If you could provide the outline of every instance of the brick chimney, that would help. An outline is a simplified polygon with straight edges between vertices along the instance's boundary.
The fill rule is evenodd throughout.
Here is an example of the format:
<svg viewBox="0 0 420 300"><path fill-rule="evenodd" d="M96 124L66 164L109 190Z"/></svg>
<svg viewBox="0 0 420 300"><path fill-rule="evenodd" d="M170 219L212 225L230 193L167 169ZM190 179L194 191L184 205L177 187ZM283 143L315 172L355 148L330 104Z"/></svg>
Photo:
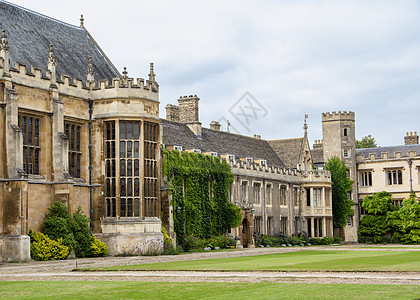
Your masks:
<svg viewBox="0 0 420 300"><path fill-rule="evenodd" d="M220 123L216 121L212 121L210 124L210 129L218 131L221 131L221 125Z"/></svg>
<svg viewBox="0 0 420 300"><path fill-rule="evenodd" d="M405 145L408 145L419 144L419 135L418 137L417 132L412 132L408 133L407 131L405 138L404 136Z"/></svg>

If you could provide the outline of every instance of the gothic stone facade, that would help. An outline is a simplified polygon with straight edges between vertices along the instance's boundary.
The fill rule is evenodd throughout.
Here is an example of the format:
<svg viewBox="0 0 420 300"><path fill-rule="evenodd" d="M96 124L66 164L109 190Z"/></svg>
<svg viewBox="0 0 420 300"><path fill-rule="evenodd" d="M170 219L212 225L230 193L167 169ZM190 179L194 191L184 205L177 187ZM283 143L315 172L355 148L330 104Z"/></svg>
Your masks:
<svg viewBox="0 0 420 300"><path fill-rule="evenodd" d="M92 220L93 233L107 243L112 255L151 239L162 239L160 215L160 140L158 87L152 63L148 80L128 78L126 71L121 76L84 27L82 18L80 27L69 25L4 2L0 2L0 24L3 29L0 48L0 154L0 260L29 260L29 229L41 230L44 216L49 206L56 200L66 204L72 213L79 205Z"/></svg>
<svg viewBox="0 0 420 300"><path fill-rule="evenodd" d="M301 138L266 141L257 135L250 137L221 131L219 122L212 121L209 128L202 128L199 119L199 98L195 95L180 97L178 101L179 105L166 105L167 119L161 119L166 149L173 150L195 152L214 156L225 160L230 165L235 178L230 190L230 200L241 208L242 222L238 228L232 228L231 233L239 238L243 247L253 247L252 233L274 234L281 232L289 234L305 231L314 237L332 236L331 178L328 171L312 171L312 161L310 149L306 133L307 127L305 123L305 135ZM170 207L167 207L168 213L164 213L171 223Z"/></svg>

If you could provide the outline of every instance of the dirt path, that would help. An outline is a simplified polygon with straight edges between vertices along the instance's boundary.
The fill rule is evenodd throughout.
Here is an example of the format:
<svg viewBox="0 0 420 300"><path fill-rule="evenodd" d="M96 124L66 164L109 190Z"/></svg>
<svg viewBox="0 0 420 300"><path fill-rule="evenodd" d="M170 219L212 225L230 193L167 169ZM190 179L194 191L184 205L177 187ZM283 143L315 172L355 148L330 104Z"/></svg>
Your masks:
<svg viewBox="0 0 420 300"><path fill-rule="evenodd" d="M282 253L302 250L298 247L288 248L273 248L239 249L233 251L194 253L174 256L134 257L117 257L97 258L75 259L62 261L44 262L31 261L24 263L0 263L0 280L7 281L33 280L38 281L74 280L109 281L156 281L179 282L259 282L263 281L286 282L331 283L380 284L409 284L420 285L420 272L363 272L196 272L162 271L110 272L72 272L73 268L77 268L141 264L146 263L193 260L201 259L248 256L275 253ZM348 249L364 251L381 250L385 251L390 249L390 246L384 246L379 249L371 249L356 245L351 246L327 247L329 246L305 248L305 250L344 250ZM408 246L398 250L419 251L420 256L420 248Z"/></svg>

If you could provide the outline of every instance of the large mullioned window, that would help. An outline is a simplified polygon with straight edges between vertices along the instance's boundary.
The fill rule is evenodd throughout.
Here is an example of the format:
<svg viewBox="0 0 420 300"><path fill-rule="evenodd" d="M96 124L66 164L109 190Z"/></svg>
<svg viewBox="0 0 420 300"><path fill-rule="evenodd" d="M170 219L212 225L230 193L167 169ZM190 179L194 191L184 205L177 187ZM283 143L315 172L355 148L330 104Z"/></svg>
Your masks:
<svg viewBox="0 0 420 300"><path fill-rule="evenodd" d="M120 212L122 217L140 217L140 162L140 122L120 122L120 141L119 145L120 159Z"/></svg>
<svg viewBox="0 0 420 300"><path fill-rule="evenodd" d="M105 165L106 185L105 190L106 212L106 217L116 217L116 179L117 181L116 172L116 145L115 126L115 122L106 122L105 125Z"/></svg>
<svg viewBox="0 0 420 300"><path fill-rule="evenodd" d="M159 128L157 124L154 124L145 122L144 125L144 199L145 217L158 217L159 210L158 203L158 174L157 157L159 133Z"/></svg>
<svg viewBox="0 0 420 300"><path fill-rule="evenodd" d="M106 217L113 217L117 215L121 217L158 217L159 212L158 199L159 186L158 181L158 168L157 163L158 153L159 128L157 124L137 122L138 121L120 121L119 124L115 122L105 122L105 153L106 175L106 191L105 195L106 207ZM117 140L116 133L119 132L119 140Z"/></svg>
<svg viewBox="0 0 420 300"><path fill-rule="evenodd" d="M32 116L26 115L19 115L19 127L21 128L23 137L23 168L27 174L39 174L39 161L41 148L40 145L40 118Z"/></svg>

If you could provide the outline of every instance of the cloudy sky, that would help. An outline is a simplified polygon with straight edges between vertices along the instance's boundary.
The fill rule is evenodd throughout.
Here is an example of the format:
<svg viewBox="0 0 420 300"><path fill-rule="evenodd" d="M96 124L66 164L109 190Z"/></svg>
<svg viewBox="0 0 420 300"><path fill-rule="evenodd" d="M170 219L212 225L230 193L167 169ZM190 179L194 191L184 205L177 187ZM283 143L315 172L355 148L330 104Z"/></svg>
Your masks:
<svg viewBox="0 0 420 300"><path fill-rule="evenodd" d="M165 104L176 102L180 95L197 94L200 98L200 119L205 127L213 120L220 120L224 131L228 119L232 130L246 135L259 134L266 139L301 137L304 115L308 114L309 140L322 139L321 112L350 110L356 113L356 139L371 134L381 146L403 144L403 137L407 131L419 131L420 91L420 1L365 0L361 1L249 1L245 0L237 1L138 1L78 0L66 1L34 0L11 0L11 2L71 24L78 25L80 16L84 14L85 26L119 70L126 66L130 77L147 77L149 62L154 62L160 88L161 116L165 115Z"/></svg>

